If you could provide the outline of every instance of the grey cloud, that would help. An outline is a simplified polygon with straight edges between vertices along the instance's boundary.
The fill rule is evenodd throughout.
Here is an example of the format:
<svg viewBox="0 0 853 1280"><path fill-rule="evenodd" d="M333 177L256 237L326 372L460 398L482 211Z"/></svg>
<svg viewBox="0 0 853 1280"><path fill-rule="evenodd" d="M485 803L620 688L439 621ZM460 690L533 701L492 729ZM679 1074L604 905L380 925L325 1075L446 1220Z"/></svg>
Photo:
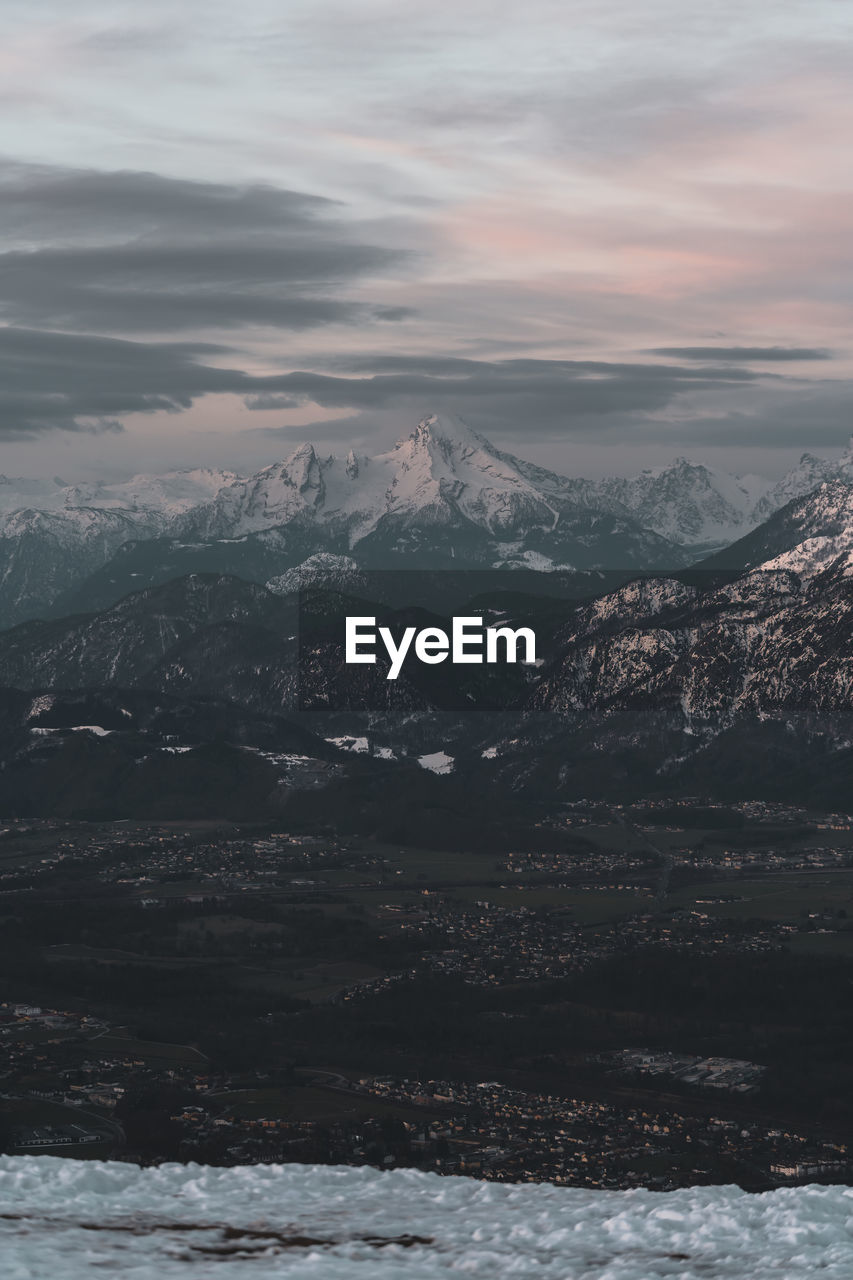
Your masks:
<svg viewBox="0 0 853 1280"><path fill-rule="evenodd" d="M415 308L403 306L376 306L372 308L372 315L377 321L394 322L414 317L417 313Z"/></svg>
<svg viewBox="0 0 853 1280"><path fill-rule="evenodd" d="M759 450L763 456L768 451L836 450L845 444L853 431L853 384L847 382L807 388L797 395L765 395L766 388L757 385L750 391L756 402L748 408L726 407L715 413L709 400L697 409L674 397L664 411L614 410L606 415L588 410L568 398L528 397L507 403L499 395L464 404L464 417L475 429L514 452L524 453L525 441L556 446L564 444L650 450L649 458L662 461L675 452L698 450ZM355 440L376 441L378 433L385 438L432 409L457 408L456 399L415 397L390 409L363 409L345 418L321 420L305 425L261 429L256 434L288 442L310 438L320 441ZM564 455L556 454L553 464L565 467ZM620 463L608 464L619 471Z"/></svg>
<svg viewBox="0 0 853 1280"><path fill-rule="evenodd" d="M167 179L148 173L77 173L13 165L0 174L0 235L20 246L0 255L0 315L13 325L129 333L182 331L194 328L233 328L256 325L302 330L335 323L402 320L412 313L408 309L355 301L346 296L354 282L399 267L407 255L400 249L362 242L337 205L315 197L264 186L242 187Z"/></svg>
<svg viewBox="0 0 853 1280"><path fill-rule="evenodd" d="M708 75L692 68L690 74L650 74L631 70L619 78L602 77L597 69L577 72L568 83L548 79L534 87L517 80L487 88L477 84L469 88L452 86L438 98L427 90L408 107L407 118L410 127L427 125L441 133L458 134L461 121L481 138L505 135L507 129L522 130L526 145L541 154L564 157L594 169L659 151L684 151L714 143L723 134L760 132L778 124L778 112L773 105L761 105L721 91L721 84L732 89L743 76L743 68L731 66Z"/></svg>
<svg viewBox="0 0 853 1280"><path fill-rule="evenodd" d="M313 372L295 372L277 377L276 388L326 408L413 410L413 406L463 406L472 423L477 414L500 430L500 423L531 423L542 437L562 433L581 421L624 412L645 413L664 410L679 393L708 391L720 387L750 384L759 376L746 369L695 370L676 365L522 359L489 362L441 357L421 358L385 357L369 361L360 359L342 363L356 374L374 369L372 376L345 377Z"/></svg>
<svg viewBox="0 0 853 1280"><path fill-rule="evenodd" d="M117 54L134 57L147 57L154 53L174 53L176 46L188 42L187 30L176 24L168 25L164 24L151 26L134 25L120 26L107 26L85 34L75 43L78 50L111 56Z"/></svg>
<svg viewBox="0 0 853 1280"><path fill-rule="evenodd" d="M733 362L786 362L830 360L833 353L821 348L771 347L717 347L697 346L695 347L663 347L651 349L650 354L685 360Z"/></svg>
<svg viewBox="0 0 853 1280"><path fill-rule="evenodd" d="M375 363L390 372L351 377L306 371L257 376L209 361L225 357L228 348L211 343L145 342L22 328L0 328L0 432L8 438L30 435L55 427L84 431L131 413L178 412L207 394L237 394L252 408L286 408L313 403L325 408L412 414L434 406L462 406L473 424L501 435L533 423L540 438L600 432L608 416L660 412L680 394L748 385L755 375L744 369L693 370L677 366L578 361L512 360L494 362L448 359L403 360L388 357Z"/></svg>
<svg viewBox="0 0 853 1280"><path fill-rule="evenodd" d="M391 414L408 419L432 409L462 410L471 425L496 438L518 442L525 436L541 440L568 438L597 440L627 431L641 436L648 416L670 410L686 394L701 396L727 389L743 390L758 385L759 376L749 369L692 369L677 365L592 361L556 361L525 359L486 362L455 358L384 357L371 361L360 359L338 362L356 373L379 370L371 376L346 377L314 372L293 372L266 381L294 396L328 409L355 409L350 428L354 435L374 433L377 415ZM304 427L268 428L271 436L289 439L305 431ZM336 439L342 428L339 420L328 429ZM324 424L317 423L313 432L322 439Z"/></svg>
<svg viewBox="0 0 853 1280"><path fill-rule="evenodd" d="M412 374L384 375L371 378L346 379L311 373L295 373L277 378L274 384L325 408L402 408L413 403L455 405L480 407L504 419L511 412L546 432L555 415L564 422L579 414L603 415L628 410L643 412L662 409L670 403L682 381L660 371L656 377L644 371L610 377L604 372L595 376L573 378L560 371L492 377L488 374L466 378L441 378ZM699 378L688 384L695 390L705 390L717 383L713 380Z"/></svg>
<svg viewBox="0 0 853 1280"><path fill-rule="evenodd" d="M507 385L520 378L558 377L564 380L600 379L614 381L623 378L644 381L659 381L661 377L684 382L750 382L761 376L748 369L715 369L698 371L678 365L670 366L653 363L619 362L596 360L561 360L523 357L489 361L468 358L437 356L340 357L334 363L335 367L351 372L379 375L399 375L422 376L476 383L476 379L500 380Z"/></svg>
<svg viewBox="0 0 853 1280"><path fill-rule="evenodd" d="M110 239L121 241L166 230L171 234L226 236L232 233L311 229L318 216L340 213L340 202L310 194L262 184L243 186L170 178L152 172L79 170L6 161L0 167L0 231L5 236L20 233L66 243Z"/></svg>
<svg viewBox="0 0 853 1280"><path fill-rule="evenodd" d="M117 427L116 420L130 413L178 412L190 407L195 399L206 394L232 393L249 396L255 388L264 391L267 379L254 379L243 371L204 363L205 356L221 355L225 349L212 344L135 342L127 340L6 327L0 329L0 435L8 439L30 436L54 428L78 431Z"/></svg>
<svg viewBox="0 0 853 1280"><path fill-rule="evenodd" d="M245 407L251 411L279 411L288 410L299 407L302 402L300 398L294 396L270 394L268 393L246 397L244 401Z"/></svg>
<svg viewBox="0 0 853 1280"><path fill-rule="evenodd" d="M176 412L189 407L195 397L207 391L227 390L236 375L199 363L200 358L218 349L202 344L145 344L92 336L84 336L0 327L0 436L12 440L56 428L78 431L119 428L118 418L131 412Z"/></svg>
<svg viewBox="0 0 853 1280"><path fill-rule="evenodd" d="M371 376L347 377L305 372L282 375L278 381L292 394L329 409L353 409L351 417L299 426L264 429L271 439L291 440L308 435L319 440L372 438L434 409L462 412L470 425L514 451L523 449L524 441L550 442L569 441L606 445L659 446L667 450L702 447L833 448L842 444L853 428L853 388L845 381L811 382L764 374L744 367L689 367L656 363L585 361L509 360L492 362L436 357L423 358L385 357L370 361L360 358L337 362L356 373L382 369Z"/></svg>
<svg viewBox="0 0 853 1280"><path fill-rule="evenodd" d="M803 387L794 395L762 395L751 408L734 407L726 413L709 412L693 418L681 426L682 439L726 447L760 446L764 448L835 449L846 443L853 431L853 383L847 379Z"/></svg>

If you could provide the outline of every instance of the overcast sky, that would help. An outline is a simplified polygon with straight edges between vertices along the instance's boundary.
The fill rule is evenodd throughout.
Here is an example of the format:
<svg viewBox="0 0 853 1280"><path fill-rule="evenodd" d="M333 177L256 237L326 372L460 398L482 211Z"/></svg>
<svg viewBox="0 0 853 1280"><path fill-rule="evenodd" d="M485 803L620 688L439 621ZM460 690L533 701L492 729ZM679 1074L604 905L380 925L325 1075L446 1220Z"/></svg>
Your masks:
<svg viewBox="0 0 853 1280"><path fill-rule="evenodd" d="M307 0L179 1L3 0L0 67L0 472L78 476L201 464L251 469L280 457L305 438L331 450L382 448L434 408L458 413L501 446L568 473L628 472L685 453L736 469L778 474L805 449L830 455L853 431L853 271L851 243L853 8L846 0L645 0Z"/></svg>

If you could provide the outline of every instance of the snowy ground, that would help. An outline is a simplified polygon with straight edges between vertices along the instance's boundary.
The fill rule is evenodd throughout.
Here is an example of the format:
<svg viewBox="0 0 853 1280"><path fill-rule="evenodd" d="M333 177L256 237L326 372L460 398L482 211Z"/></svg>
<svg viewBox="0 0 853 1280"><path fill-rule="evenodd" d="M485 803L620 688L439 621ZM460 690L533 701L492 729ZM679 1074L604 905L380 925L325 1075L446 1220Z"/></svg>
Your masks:
<svg viewBox="0 0 853 1280"><path fill-rule="evenodd" d="M440 1280L444 1276L553 1280L647 1280L675 1276L683 1280L784 1280L820 1275L830 1280L853 1276L853 1188L807 1187L751 1196L729 1186L667 1193L586 1191L542 1185L508 1186L415 1172L291 1165L226 1169L173 1165L142 1171L131 1165L57 1159L4 1157L0 1159L0 1255L4 1280L76 1280L80 1277L115 1276L132 1280L314 1278L318 1280Z"/></svg>

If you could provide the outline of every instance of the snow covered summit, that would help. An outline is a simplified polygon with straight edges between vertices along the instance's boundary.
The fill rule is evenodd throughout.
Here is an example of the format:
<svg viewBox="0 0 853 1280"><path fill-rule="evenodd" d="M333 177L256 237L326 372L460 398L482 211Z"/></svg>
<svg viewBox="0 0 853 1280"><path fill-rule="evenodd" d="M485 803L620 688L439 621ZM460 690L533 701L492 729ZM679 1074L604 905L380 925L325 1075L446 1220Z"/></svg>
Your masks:
<svg viewBox="0 0 853 1280"><path fill-rule="evenodd" d="M149 585L192 572L225 572L260 582L275 580L317 555L353 558L361 569L473 569L675 571L745 536L791 497L811 492L824 480L853 490L853 448L834 463L804 455L798 467L771 490L757 477L735 477L683 458L629 479L592 480L564 476L500 449L456 417L431 412L391 448L376 455L325 455L309 442L248 478L206 469L141 476L119 483L7 480L0 476L0 615L7 626L59 609L88 611Z"/></svg>
<svg viewBox="0 0 853 1280"><path fill-rule="evenodd" d="M0 1248L9 1280L119 1276L134 1280L206 1280L220 1273L232 1280L360 1280L437 1280L444 1276L554 1280L743 1280L804 1280L811 1276L841 1280L853 1273L853 1189L811 1186L752 1195L733 1187L706 1187L661 1194L644 1191L608 1192L540 1185L504 1185L406 1170L384 1173L372 1169L297 1165L220 1168L168 1165L143 1171L129 1164L0 1157Z"/></svg>
<svg viewBox="0 0 853 1280"><path fill-rule="evenodd" d="M162 527L171 519L210 499L224 487L234 482L236 477L233 472L207 468L196 468L156 474L138 474L127 480L112 482L97 480L68 485L59 477L48 479L11 478L0 475L0 514L37 511L70 513L97 510L122 510L147 516L153 527Z"/></svg>
<svg viewBox="0 0 853 1280"><path fill-rule="evenodd" d="M737 476L679 456L666 466L647 470L627 479L612 477L600 482L600 492L630 511L643 524L682 544L698 547L719 545L731 540L757 523L755 508L768 486L768 481L753 475Z"/></svg>
<svg viewBox="0 0 853 1280"><path fill-rule="evenodd" d="M348 530L351 545L373 532L383 519L421 520L425 523L445 524L459 514L492 533L515 527L520 518L549 528L557 521L559 504L577 500L585 490L583 485L503 454L459 419L432 413L421 420L413 431L386 452L376 455L321 456L310 443L301 445L285 460L224 488L210 502L199 507L184 524L193 535L236 537L299 519Z"/></svg>

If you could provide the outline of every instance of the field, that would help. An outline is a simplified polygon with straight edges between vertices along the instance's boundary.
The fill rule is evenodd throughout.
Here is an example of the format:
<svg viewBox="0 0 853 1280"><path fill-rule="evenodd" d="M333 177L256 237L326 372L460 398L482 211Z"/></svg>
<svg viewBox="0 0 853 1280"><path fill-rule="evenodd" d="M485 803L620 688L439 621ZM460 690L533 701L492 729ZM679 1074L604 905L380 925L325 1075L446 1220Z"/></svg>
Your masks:
<svg viewBox="0 0 853 1280"><path fill-rule="evenodd" d="M342 1090L307 1085L303 1087L246 1090L218 1095L212 1101L222 1112L250 1119L275 1119L289 1121L312 1121L327 1123L343 1119L357 1119L362 1117L392 1115L424 1124L442 1113L439 1108L414 1107Z"/></svg>
<svg viewBox="0 0 853 1280"><path fill-rule="evenodd" d="M853 871L844 869L839 871L799 872L770 874L754 879L728 878L682 888L671 892L668 901L671 906L693 907L710 915L744 919L753 918L796 923L812 913L828 913L834 916L840 911L847 912L853 920ZM732 896L732 902L702 902L697 899Z"/></svg>
<svg viewBox="0 0 853 1280"><path fill-rule="evenodd" d="M160 1065L171 1063L190 1065L196 1063L201 1067L206 1061L205 1055L191 1046L144 1040L125 1034L120 1029L95 1037L86 1043L90 1053L107 1056L112 1053L122 1056L154 1062Z"/></svg>

